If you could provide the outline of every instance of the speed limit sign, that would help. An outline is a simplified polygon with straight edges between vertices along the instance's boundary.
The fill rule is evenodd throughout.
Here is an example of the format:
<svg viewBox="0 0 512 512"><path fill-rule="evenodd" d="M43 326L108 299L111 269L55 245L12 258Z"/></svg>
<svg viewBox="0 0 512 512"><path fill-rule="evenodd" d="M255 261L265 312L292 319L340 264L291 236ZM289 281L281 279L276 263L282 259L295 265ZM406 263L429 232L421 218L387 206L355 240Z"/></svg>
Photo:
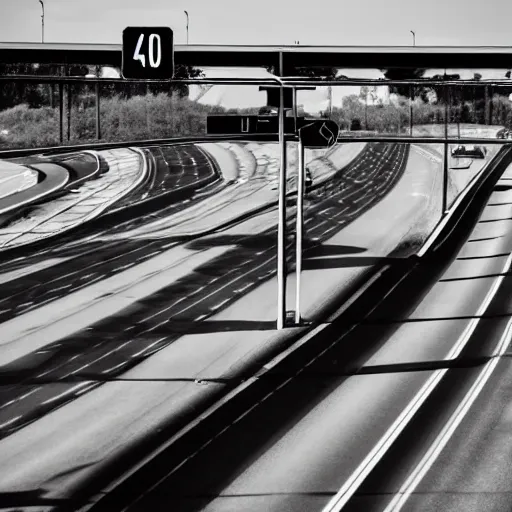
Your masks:
<svg viewBox="0 0 512 512"><path fill-rule="evenodd" d="M174 72L173 30L168 27L127 27L123 32L122 65L122 74L125 79L150 79L159 80L172 79Z"/></svg>

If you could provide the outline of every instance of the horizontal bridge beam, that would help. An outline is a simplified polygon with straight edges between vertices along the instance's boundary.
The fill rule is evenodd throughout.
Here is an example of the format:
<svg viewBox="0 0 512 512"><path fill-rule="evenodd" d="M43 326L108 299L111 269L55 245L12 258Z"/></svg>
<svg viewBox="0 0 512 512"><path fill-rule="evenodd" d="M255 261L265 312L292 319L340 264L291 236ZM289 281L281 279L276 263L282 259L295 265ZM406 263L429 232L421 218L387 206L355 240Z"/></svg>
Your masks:
<svg viewBox="0 0 512 512"><path fill-rule="evenodd" d="M448 46L308 46L297 45L288 46L224 45L175 45L175 63L197 66L279 66L279 55L283 55L284 66L290 68L297 66L323 66L363 68L387 68L391 67L424 68L448 67L453 68L487 68L512 66L512 46L480 46L476 47ZM62 64L87 64L108 65L121 67L122 44L48 43L0 43L0 63L32 62Z"/></svg>

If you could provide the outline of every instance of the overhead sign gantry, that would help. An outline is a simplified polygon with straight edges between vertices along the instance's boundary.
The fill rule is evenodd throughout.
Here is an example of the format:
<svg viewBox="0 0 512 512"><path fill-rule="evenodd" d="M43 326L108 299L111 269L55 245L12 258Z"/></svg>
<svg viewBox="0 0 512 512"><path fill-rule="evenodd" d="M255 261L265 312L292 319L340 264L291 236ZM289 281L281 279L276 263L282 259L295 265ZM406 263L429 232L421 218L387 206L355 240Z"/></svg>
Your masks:
<svg viewBox="0 0 512 512"><path fill-rule="evenodd" d="M300 276L302 256L303 204L305 167L304 162L304 146L329 147L337 142L338 126L332 121L298 118L296 96L297 90L316 89L311 86L300 86L284 87L279 78L272 77L276 84L259 88L267 92L267 105L263 110L276 110L273 116L264 114L250 116L230 115L207 116L207 133L226 135L237 134L274 133L278 135L281 152L281 165L279 177L279 203L277 257L278 296L277 329L283 329L286 324L286 235L286 148L285 133L298 136L299 150L299 170L297 212L297 294L295 318L297 324L301 322L300 307ZM174 62L173 31L168 27L127 27L123 32L122 63L122 75L124 79L145 80L172 80L174 76ZM293 110L293 117L285 117L286 112ZM196 79L198 83L212 82L206 79ZM225 80L221 83L241 83L233 80ZM259 84L269 82L260 79ZM248 81L256 85L258 81Z"/></svg>

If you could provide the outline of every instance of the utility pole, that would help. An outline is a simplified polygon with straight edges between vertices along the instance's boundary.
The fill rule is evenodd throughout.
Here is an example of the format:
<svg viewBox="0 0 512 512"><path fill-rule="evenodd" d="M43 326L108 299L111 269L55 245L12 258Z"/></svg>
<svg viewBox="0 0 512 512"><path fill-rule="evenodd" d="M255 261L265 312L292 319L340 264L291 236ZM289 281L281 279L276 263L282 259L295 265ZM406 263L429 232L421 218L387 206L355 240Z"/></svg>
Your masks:
<svg viewBox="0 0 512 512"><path fill-rule="evenodd" d="M43 0L39 0L40 5L41 3L42 9L42 13L41 17L42 21L42 43L44 43L44 5Z"/></svg>

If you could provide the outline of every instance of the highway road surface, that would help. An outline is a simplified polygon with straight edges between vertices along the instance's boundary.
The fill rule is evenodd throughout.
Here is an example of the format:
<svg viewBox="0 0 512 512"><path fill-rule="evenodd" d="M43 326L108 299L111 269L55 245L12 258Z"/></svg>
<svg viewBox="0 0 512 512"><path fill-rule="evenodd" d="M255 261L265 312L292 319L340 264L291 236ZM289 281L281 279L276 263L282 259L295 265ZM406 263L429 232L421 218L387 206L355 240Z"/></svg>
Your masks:
<svg viewBox="0 0 512 512"><path fill-rule="evenodd" d="M512 282L508 273L512 259L512 233L509 228L512 211L512 190L493 193L479 220L462 247L433 274L439 274L433 285L425 282L425 268L365 318L355 318L335 344L308 365L288 375L280 387L266 397L199 450L163 480L155 482L151 491L128 509L132 512L146 510L206 511L265 510L269 511L408 510L510 510L509 404L510 386L510 326ZM490 224L490 237L481 237Z"/></svg>
<svg viewBox="0 0 512 512"><path fill-rule="evenodd" d="M191 335L214 339L233 342L239 331L259 340L260 351L273 345L266 341L275 328L275 244L276 208L268 210L214 233L193 240L159 236L152 240L114 236L140 227L141 218L74 237L70 236L56 246L2 265L1 321L3 336L0 344L1 360L0 453L10 471L0 471L0 492L21 492L42 487L47 495L65 495L82 482L75 477L77 437L84 436L80 459L91 462L76 475L91 475L96 469L145 436L148 428L139 425L141 407L150 407L145 418L154 417L156 403L166 396L173 400L152 419L151 429L170 421L180 407L190 407L196 394L222 393L222 383L199 386L167 365L160 355L172 347L185 370L198 356L176 341ZM324 164L325 179L307 200L307 249L332 239L381 202L398 183L406 168L409 149L406 144L373 144L370 149L351 155L343 168L333 168L332 160ZM133 382L132 401L124 402L116 381L146 363L159 364L165 375L176 375L177 382L155 382L160 390ZM227 333L210 321L239 303L245 311L270 313L270 321L229 320ZM178 210L178 215L202 202L205 209L225 190L221 184L212 184L203 197ZM261 175L273 157L261 162L239 186L241 194L248 187L261 188ZM227 349L217 342L205 354L204 365L221 359ZM103 424L101 437L106 443L98 460L96 456L98 435L89 436ZM118 410L114 423L120 420L126 426L114 425L100 410ZM266 200L277 195L270 179L264 180ZM344 268L332 271L339 274L338 281L327 282L328 287L343 287ZM166 218L162 212L144 214L148 223ZM251 292L266 297L251 308ZM131 439L123 441L118 432L130 432ZM247 365L256 354L247 353L243 364ZM151 370L142 380L152 379L158 374ZM293 226L293 204L290 204L289 224ZM355 266L351 274L361 273L366 267ZM58 436L65 443L56 443L47 436ZM87 414L86 401L96 410ZM77 425L69 425L77 412ZM113 407L112 399L126 408ZM174 204L162 208L172 213ZM229 356L237 356L234 344ZM69 476L56 478L63 471Z"/></svg>
<svg viewBox="0 0 512 512"><path fill-rule="evenodd" d="M16 358L9 365L4 362L13 357L7 353L1 370L19 375L20 367L26 369L25 378L52 382L58 380L69 381L54 388L38 385L9 388L3 398L5 405L0 411L0 437L8 434L99 384L68 382L72 379L114 378L154 353L175 341L194 321L206 319L223 307L227 306L276 273L276 227L266 228L261 223L260 232L252 236L230 235L229 231L214 237L207 237L187 243L185 249L178 241L173 251L169 248L174 244L165 238L154 241L119 241L106 248L79 246L73 259L68 252L53 254L53 258L66 257L65 261L21 278L3 283L0 301L0 322L7 322L84 288L153 257L167 250L167 257L179 261L184 252L221 253L185 273L153 294L112 316L97 320L85 329L45 344L44 350L26 354L23 359ZM320 244L367 209L389 191L404 169L408 146L375 144L371 153L364 153L318 191L313 192L307 210L307 237ZM291 264L293 242L291 238L288 247ZM340 209L338 201L342 201L346 206Z"/></svg>
<svg viewBox="0 0 512 512"><path fill-rule="evenodd" d="M230 379L238 379L269 356L270 338L275 335L276 201L275 179L279 155L276 144L232 143L215 146L185 144L144 148L139 154L148 166L147 177L114 204L117 208L167 196L177 189L195 189L187 200L159 204L159 209L113 223L94 223L91 228L60 238L55 244L0 265L0 323L3 335L0 344L0 456L6 470L0 470L0 493L39 491L50 498L67 498L82 487L86 481L150 433L198 413L207 401L226 393ZM364 457L369 443L394 421L402 403L413 397L430 372L352 376L335 374L328 363L325 377L300 376L211 446L214 454L200 453L176 477L158 487L167 497L173 488L188 496L171 504L186 509L199 493L201 502L222 511L230 500L235 510L269 507L322 504L338 492L336 487ZM308 155L315 183L305 202L305 315L318 321L335 295L350 287L400 245L419 247L433 227L439 208L440 167L414 146L379 142ZM223 460L213 473L208 465L201 489L182 483L183 476L202 470L215 453L233 453L232 461ZM292 193L288 202L288 269L293 280L294 202ZM358 345L367 337L374 346L383 331L368 325L346 342ZM475 308L481 294L493 286L486 280L464 288ZM432 302L454 303L452 288L433 291ZM117 151L99 152L100 160L113 167ZM404 343L407 335L388 341L387 346ZM292 341L282 338L275 345L281 349ZM237 499L215 499L223 491ZM242 426L262 425L256 433ZM465 327L458 323L449 327L454 332ZM339 425L340 410L348 421ZM397 315L406 330L409 323ZM439 336L437 329L424 331Z"/></svg>

